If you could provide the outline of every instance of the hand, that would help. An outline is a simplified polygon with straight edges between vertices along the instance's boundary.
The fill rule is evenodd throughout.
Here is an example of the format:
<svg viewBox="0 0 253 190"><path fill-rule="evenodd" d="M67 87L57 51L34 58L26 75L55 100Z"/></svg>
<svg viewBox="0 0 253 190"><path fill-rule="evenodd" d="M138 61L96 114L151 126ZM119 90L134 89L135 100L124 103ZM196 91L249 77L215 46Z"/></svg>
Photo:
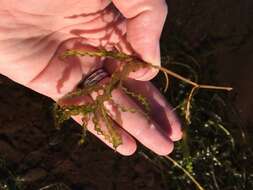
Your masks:
<svg viewBox="0 0 253 190"><path fill-rule="evenodd" d="M57 100L76 86L83 76L95 69L101 67L103 60L96 58L85 57L79 58L75 57L69 58L67 63L58 58L66 49L77 49L90 50L102 47L108 50L118 50L129 54L136 53L143 59L148 62L159 65L160 59L159 39L167 12L165 0L131 0L127 1L121 0L113 0L113 4L108 0L46 0L39 2L32 0L21 1L17 0L0 0L0 73L21 84L53 99ZM124 155L132 155L136 149L136 143L134 138L156 153L162 155L170 153L173 149L173 141L181 139L182 134L179 122L172 110L158 90L148 81L157 74L157 70L141 70L130 74L130 78L126 82L127 87L132 91L146 95L151 105L151 113L152 121L148 121L142 112L134 113L125 112L121 114L121 123L115 118L115 126L122 136L123 144L116 148L118 152ZM113 91L113 100L127 107L133 107L137 109L141 109L137 104L120 90L120 88ZM95 132L91 121L87 129L111 147L111 145ZM92 100L93 96L82 98L83 102ZM109 105L108 108L113 116L113 110ZM81 123L80 118L76 117L77 122Z"/></svg>

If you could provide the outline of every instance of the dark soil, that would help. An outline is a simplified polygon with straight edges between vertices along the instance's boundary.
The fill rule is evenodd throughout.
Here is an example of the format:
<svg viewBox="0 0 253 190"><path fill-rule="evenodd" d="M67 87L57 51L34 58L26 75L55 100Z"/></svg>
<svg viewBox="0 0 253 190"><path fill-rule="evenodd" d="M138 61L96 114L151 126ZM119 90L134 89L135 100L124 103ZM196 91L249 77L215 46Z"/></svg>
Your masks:
<svg viewBox="0 0 253 190"><path fill-rule="evenodd" d="M252 22L253 16L253 1L249 0L243 0L239 1L233 0L211 0L207 1L195 0L186 1L182 0L176 1L169 1L169 15L166 26L168 31L176 31L182 34L188 43L189 47L199 50L202 54L203 50L211 49L209 52L203 52L209 54L209 62L216 65L217 69L217 79L218 79L225 84L229 84L236 90L234 90L237 95L235 102L239 110L244 121L252 125L253 101L252 102L253 88L253 76L251 71L253 70L253 26ZM164 38L170 34L165 32Z"/></svg>
<svg viewBox="0 0 253 190"><path fill-rule="evenodd" d="M72 120L59 131L55 129L51 111L52 101L1 76L0 82L0 155L5 158L15 174L23 180L27 190L38 189L48 184L61 182L69 185L72 189L93 190L132 190L136 189L151 190L164 189L161 175L151 163L137 155L126 157L119 156L96 139L90 135L87 143L78 146L81 130ZM163 37L163 41L172 33L178 32L183 37L181 41L186 41L189 48L199 49L199 54L208 54L208 61L217 65L217 78L221 83L231 85L235 88L234 92L235 96L233 100L239 111L243 122L248 128L248 132L252 134L253 92L253 77L252 73L253 67L253 32L253 0L211 0L207 1L195 0L188 1L178 0L169 2L169 14Z"/></svg>

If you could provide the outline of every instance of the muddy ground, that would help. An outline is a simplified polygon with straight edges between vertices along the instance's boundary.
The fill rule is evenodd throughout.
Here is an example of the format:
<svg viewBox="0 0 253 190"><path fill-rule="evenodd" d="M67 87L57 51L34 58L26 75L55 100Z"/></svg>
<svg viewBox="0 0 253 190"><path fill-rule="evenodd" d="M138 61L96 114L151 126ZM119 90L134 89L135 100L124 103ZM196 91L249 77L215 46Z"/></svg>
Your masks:
<svg viewBox="0 0 253 190"><path fill-rule="evenodd" d="M218 74L217 78L225 84L231 84L235 89L235 91L238 95L235 103L240 111L244 121L252 124L253 100L252 102L253 89L253 78L252 74L253 64L253 21L253 1L249 0L235 1L237 0L208 0L210 1L192 0L188 1L181 0L177 1L169 1L169 15L167 25L167 30L176 30L183 33L190 46L194 48L205 49L207 43L213 46L214 51L208 52L214 56L211 56L209 62L216 65ZM164 38L165 36L170 34L165 32Z"/></svg>
<svg viewBox="0 0 253 190"><path fill-rule="evenodd" d="M54 127L51 111L52 101L13 82L1 75L0 80L0 152L2 157L9 161L16 174L27 184L26 189L30 190L37 189L51 183L63 182L69 185L74 189L91 190L132 190L136 189L151 190L164 189L161 175L152 164L143 158L137 155L130 157L122 157L118 155L90 135L88 143L78 147L77 143L80 133L80 128L71 121L61 131L57 131ZM209 62L217 66L217 79L222 83L231 85L235 88L234 95L234 102L238 109L245 125L250 133L252 132L253 94L253 24L253 0L211 0L207 1L195 0L186 1L182 0L168 1L169 7L169 14L162 39L165 40L171 32L179 31L191 48L199 49L206 48L207 42L213 46Z"/></svg>

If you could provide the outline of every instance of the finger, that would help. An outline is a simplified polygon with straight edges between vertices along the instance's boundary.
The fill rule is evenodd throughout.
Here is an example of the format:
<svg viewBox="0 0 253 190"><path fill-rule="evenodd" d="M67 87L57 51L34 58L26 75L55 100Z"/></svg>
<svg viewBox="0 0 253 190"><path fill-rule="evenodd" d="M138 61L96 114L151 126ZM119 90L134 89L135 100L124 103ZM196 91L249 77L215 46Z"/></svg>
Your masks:
<svg viewBox="0 0 253 190"><path fill-rule="evenodd" d="M182 130L180 122L172 108L167 102L166 100L154 85L150 82L136 81L138 80L128 79L130 80L126 80L124 84L126 85L129 90L135 92L135 93L144 95L147 99L150 105L150 113L153 119L165 130L167 135L174 141L180 140L182 137Z"/></svg>
<svg viewBox="0 0 253 190"><path fill-rule="evenodd" d="M182 137L182 130L180 122L176 115L173 111L172 107L168 104L166 100L154 85L150 82L134 80L135 79L129 79L124 81L124 84L129 90L138 94L144 95L147 99L150 105L150 111L151 116L158 124L160 126L165 130L165 134L174 141L180 140ZM109 73L113 73L116 68L119 67L120 63L116 61L110 60L111 61L106 61L105 60L104 65Z"/></svg>
<svg viewBox="0 0 253 190"><path fill-rule="evenodd" d="M109 111L111 116L122 128L128 132L145 146L150 149L156 153L160 155L166 155L170 153L173 149L173 144L171 140L166 136L157 123L147 118L147 117L138 105L121 90L116 88L112 93L112 100L114 101L109 101L105 102L105 106ZM137 112L123 111L119 109L118 105L127 109L131 109L138 110ZM97 92L93 92L91 95L94 100L98 96ZM108 78L103 80L103 82L107 82L109 80Z"/></svg>
<svg viewBox="0 0 253 190"><path fill-rule="evenodd" d="M112 1L119 10L127 19L127 39L130 43L136 53L140 55L142 59L148 62L158 66L160 65L160 50L159 41L160 37L167 13L167 6L165 0L138 0L132 1L116 0ZM150 80L156 75L158 71L154 69L149 70L140 70L140 73L136 73L137 76L133 75L131 76L138 80ZM138 76L142 75L142 77Z"/></svg>
<svg viewBox="0 0 253 190"><path fill-rule="evenodd" d="M136 151L137 147L135 140L127 133L116 124L114 122L114 128L118 133L121 137L122 141L122 144L117 147L116 150L119 153L125 156L129 156L133 154ZM94 124L90 119L87 125L87 129L94 135L104 143L112 149L115 150L112 143L105 139L105 137L97 132L94 127ZM99 123L101 129L106 130L106 127L104 122L100 120ZM75 121L76 121L80 124L82 124L82 121L80 117L73 117Z"/></svg>
<svg viewBox="0 0 253 190"><path fill-rule="evenodd" d="M116 151L121 154L126 156L131 155L136 151L137 147L135 140L127 133L122 129L115 123L113 123L113 126L114 128L118 133L121 137L122 141L122 144L117 147ZM93 101L90 96L79 96L81 97L77 97L61 101L61 104L66 105L76 105L85 104L89 103ZM95 129L94 124L92 121L92 119L90 119L87 124L87 127L88 131L89 131L97 137L104 143L111 148L115 150L113 147L112 143L108 142L103 135L99 134L98 133ZM82 116L78 115L80 116L73 116L73 119L82 125L83 124L82 120ZM106 131L106 127L105 123L101 120L99 122L99 127L104 131Z"/></svg>

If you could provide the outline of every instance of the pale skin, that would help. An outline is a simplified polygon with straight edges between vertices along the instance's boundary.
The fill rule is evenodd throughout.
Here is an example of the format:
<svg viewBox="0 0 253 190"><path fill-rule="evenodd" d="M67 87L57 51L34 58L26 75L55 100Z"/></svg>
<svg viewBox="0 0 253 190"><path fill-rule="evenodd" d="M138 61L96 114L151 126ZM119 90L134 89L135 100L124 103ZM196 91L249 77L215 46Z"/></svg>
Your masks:
<svg viewBox="0 0 253 190"><path fill-rule="evenodd" d="M72 91L81 79L91 71L104 65L109 72L118 64L111 61L88 57L72 58L63 61L58 57L67 49L95 50L100 47L110 50L116 50L131 54L137 54L144 60L153 64L160 65L160 57L159 40L167 13L167 7L164 0L90 0L45 0L41 1L33 0L0 0L0 73L23 85L57 101L68 92ZM124 143L117 148L117 152L123 155L131 155L137 150L136 140L154 152L160 155L168 155L173 149L173 142L181 139L182 135L180 123L172 109L156 88L149 82L158 72L153 69L143 69L136 72L131 73L125 85L134 92L143 94L147 97L151 105L151 121L148 121L142 111L135 113L125 112L121 114L121 122L116 118L114 109L109 103L106 105L115 121L115 126L121 135ZM115 89L113 93L113 100L125 106L141 110L142 108L138 105L120 89ZM96 133L90 121L87 129L110 147L113 147L104 138ZM83 103L91 101L96 97L95 92L89 96L78 98ZM81 123L80 117L75 117L76 122ZM105 124L101 123L102 129ZM101 82L106 82L107 78Z"/></svg>

